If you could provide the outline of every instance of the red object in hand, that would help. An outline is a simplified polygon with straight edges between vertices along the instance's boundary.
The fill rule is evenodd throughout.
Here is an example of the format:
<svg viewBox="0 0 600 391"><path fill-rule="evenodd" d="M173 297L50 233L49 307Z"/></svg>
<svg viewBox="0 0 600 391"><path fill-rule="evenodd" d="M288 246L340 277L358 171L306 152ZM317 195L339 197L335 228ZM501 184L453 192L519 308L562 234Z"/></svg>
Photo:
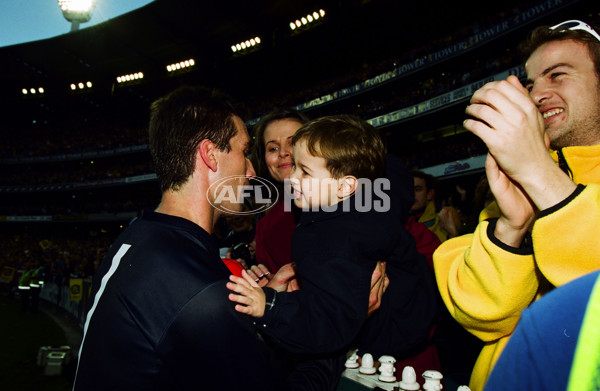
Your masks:
<svg viewBox="0 0 600 391"><path fill-rule="evenodd" d="M241 272L246 269L237 261L233 259L227 258L222 258L222 260L234 276L242 277Z"/></svg>

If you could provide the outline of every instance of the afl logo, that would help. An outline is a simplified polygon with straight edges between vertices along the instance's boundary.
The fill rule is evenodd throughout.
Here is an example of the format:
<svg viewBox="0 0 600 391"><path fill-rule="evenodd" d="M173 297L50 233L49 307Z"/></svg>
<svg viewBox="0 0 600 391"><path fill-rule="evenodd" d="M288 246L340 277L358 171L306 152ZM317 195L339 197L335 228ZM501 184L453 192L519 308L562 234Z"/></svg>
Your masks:
<svg viewBox="0 0 600 391"><path fill-rule="evenodd" d="M264 178L256 177L250 179L242 175L236 175L223 178L211 185L207 191L207 198L212 206L216 209L228 214L235 215L242 215L257 214L269 210L277 201L279 197L279 192L276 186L272 183ZM252 202L245 202L249 198Z"/></svg>

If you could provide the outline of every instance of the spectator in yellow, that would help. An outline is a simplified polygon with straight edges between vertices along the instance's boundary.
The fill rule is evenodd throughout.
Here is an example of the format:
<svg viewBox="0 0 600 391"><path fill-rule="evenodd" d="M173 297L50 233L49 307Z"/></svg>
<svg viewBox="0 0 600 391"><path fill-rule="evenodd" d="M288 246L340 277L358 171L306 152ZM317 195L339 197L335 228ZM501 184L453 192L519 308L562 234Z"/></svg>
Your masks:
<svg viewBox="0 0 600 391"><path fill-rule="evenodd" d="M450 206L438 207L436 201L436 183L434 177L421 171L413 171L415 200L410 212L410 218L414 219L421 223L425 224L429 229L437 235L441 242L443 242L450 238L457 236L461 224L461 220L458 212L454 207Z"/></svg>
<svg viewBox="0 0 600 391"><path fill-rule="evenodd" d="M489 149L486 165L486 173L495 201L480 214L480 222L474 233L449 240L441 245L434 254L434 266L441 295L452 316L468 330L484 342L484 346L472 372L470 387L472 391L481 390L505 345L513 333L524 309L550 290L600 268L600 249L598 238L600 230L600 34L581 21L567 21L551 27L542 26L534 30L524 48L527 79L524 87L516 76L509 76L506 80L488 83L474 93L466 112L465 128L483 140Z"/></svg>

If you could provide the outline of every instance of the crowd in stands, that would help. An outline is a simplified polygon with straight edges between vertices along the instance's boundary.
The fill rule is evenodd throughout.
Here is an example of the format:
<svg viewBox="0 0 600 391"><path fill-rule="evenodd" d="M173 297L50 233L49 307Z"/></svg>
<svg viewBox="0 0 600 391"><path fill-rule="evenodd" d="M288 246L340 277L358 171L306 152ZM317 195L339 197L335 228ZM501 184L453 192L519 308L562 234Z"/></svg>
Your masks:
<svg viewBox="0 0 600 391"><path fill-rule="evenodd" d="M3 229L0 235L0 250L3 255L0 259L0 270L6 265L20 270L26 269L31 263L38 263L46 269L46 283L68 284L70 276L85 277L91 277L94 273L98 264L101 260L114 238L115 232L110 232L97 228L89 229L81 226L80 232L72 231L64 232L60 229L55 229L50 232L44 229L40 230L18 230L14 233Z"/></svg>
<svg viewBox="0 0 600 391"><path fill-rule="evenodd" d="M437 36L428 37L427 44L414 48L408 48L397 54L382 60L362 64L358 67L346 69L335 77L296 89L292 91L288 89L276 93L269 92L268 98L256 95L249 99L251 111L258 117L268 112L274 107L273 102L277 102L277 106L288 106L292 107L334 92L360 83L392 70L398 66L415 60L466 39L479 31L519 15L524 9L515 8L496 13L490 11L484 15L478 14L476 22L472 24L458 25L452 25L455 29L451 35ZM434 84L431 80L418 82L422 87L405 91L393 101L386 99L373 101L371 109L360 108L355 114L367 119L376 112L379 106L393 110L413 103L418 99L448 91L449 87L464 85L481 77L513 65L519 61L512 55L499 57L497 48L492 52L488 53L489 57L474 61L470 72L444 72L444 80L438 80ZM499 51L505 53L513 46L508 46Z"/></svg>
<svg viewBox="0 0 600 391"><path fill-rule="evenodd" d="M49 162L39 161L35 163L12 165L3 165L3 169L0 175L0 193L3 187L11 188L22 186L26 188L47 185L55 185L56 189L72 188L73 184L88 184L93 187L98 187L110 185L110 180L116 180L153 173L152 167L148 157L139 153L131 156L115 156L91 160L62 162ZM486 153L485 147L476 139L461 137L448 137L443 142L433 141L425 144L413 145L408 149L403 146L389 145L391 150L398 149L397 155L408 166L412 168L422 168L453 161L481 155Z"/></svg>
<svg viewBox="0 0 600 391"><path fill-rule="evenodd" d="M144 124L130 127L123 126L109 118L103 123L89 121L84 118L77 120L66 118L61 118L59 123L43 123L38 122L19 126L11 130L11 138L5 138L0 146L0 161L7 159L21 159L35 157L61 156L91 152L110 150L144 144L147 142L147 134Z"/></svg>
<svg viewBox="0 0 600 391"><path fill-rule="evenodd" d="M421 169L444 163L462 160L472 157L484 155L487 153L487 148L482 142L471 134L467 133L445 139L437 140L422 144L412 145L410 149L404 147L398 155L405 165L411 169Z"/></svg>
<svg viewBox="0 0 600 391"><path fill-rule="evenodd" d="M148 153L137 153L124 156L110 156L106 158L90 159L75 161L39 162L32 164L4 165L0 178L0 182L5 186L62 184L100 181L104 180L124 178L151 173Z"/></svg>
<svg viewBox="0 0 600 391"><path fill-rule="evenodd" d="M46 216L63 220L91 219L93 215L106 217L112 214L127 212L134 215L143 208L151 208L157 205L159 198L158 184L154 181L149 181L136 184L131 184L124 187L110 187L92 188L81 190L68 190L45 192L14 193L3 196L4 203L0 207L0 216Z"/></svg>

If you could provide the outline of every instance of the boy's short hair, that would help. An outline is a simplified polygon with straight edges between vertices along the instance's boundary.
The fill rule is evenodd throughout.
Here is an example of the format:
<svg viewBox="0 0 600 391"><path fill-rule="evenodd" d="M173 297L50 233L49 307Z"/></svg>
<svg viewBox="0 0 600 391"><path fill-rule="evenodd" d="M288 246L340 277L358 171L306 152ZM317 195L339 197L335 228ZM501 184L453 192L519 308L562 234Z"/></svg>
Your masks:
<svg viewBox="0 0 600 391"><path fill-rule="evenodd" d="M381 137L378 132L373 126L357 117L349 115L336 115L323 117L310 121L297 130L292 139L292 146L301 141L306 141L308 151L311 155L324 158L326 162L326 166L334 178L340 178L346 175L352 175L358 178L375 179L382 176L384 172L386 159L386 148Z"/></svg>

